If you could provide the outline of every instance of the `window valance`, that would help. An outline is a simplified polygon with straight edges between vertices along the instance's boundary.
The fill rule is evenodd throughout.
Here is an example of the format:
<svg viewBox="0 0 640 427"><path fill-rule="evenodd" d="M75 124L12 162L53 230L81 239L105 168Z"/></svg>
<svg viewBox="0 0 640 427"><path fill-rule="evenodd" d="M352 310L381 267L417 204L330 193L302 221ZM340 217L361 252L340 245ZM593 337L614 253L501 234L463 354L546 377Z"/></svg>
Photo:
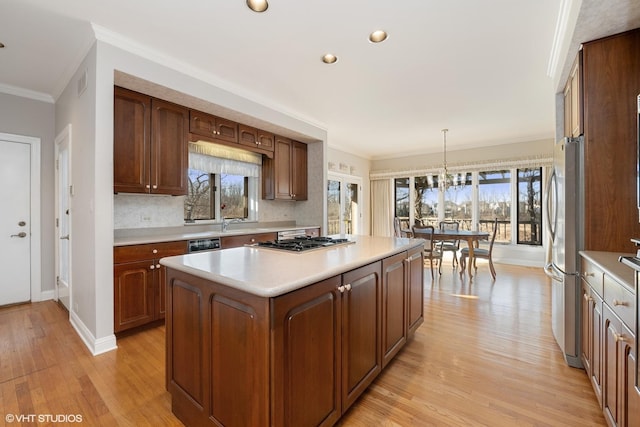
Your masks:
<svg viewBox="0 0 640 427"><path fill-rule="evenodd" d="M251 177L259 177L262 160L262 156L258 154L235 148L200 141L195 143L189 142L189 167L195 169L210 173L220 174L221 173Z"/></svg>

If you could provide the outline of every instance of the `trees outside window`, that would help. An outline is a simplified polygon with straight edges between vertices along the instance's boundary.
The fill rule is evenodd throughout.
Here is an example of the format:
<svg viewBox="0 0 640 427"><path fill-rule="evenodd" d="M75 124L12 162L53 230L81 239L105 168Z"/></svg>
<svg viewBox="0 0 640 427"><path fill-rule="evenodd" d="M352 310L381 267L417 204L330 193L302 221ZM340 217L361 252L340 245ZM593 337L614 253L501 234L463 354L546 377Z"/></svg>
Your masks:
<svg viewBox="0 0 640 427"><path fill-rule="evenodd" d="M438 221L438 195L439 191L438 186L438 175L429 175L425 176L415 177L414 184L415 201L414 206L414 217L416 222L420 222L422 226L431 225L437 225Z"/></svg>
<svg viewBox="0 0 640 427"><path fill-rule="evenodd" d="M542 241L542 168L526 168L524 169L518 169L518 209L517 213L518 221L518 238L517 242L520 244L541 245Z"/></svg>
<svg viewBox="0 0 640 427"><path fill-rule="evenodd" d="M184 217L186 222L194 222L198 220L213 220L225 218L238 218L245 219L249 218L249 177L229 174L213 174L194 169L188 169L188 180L189 190L184 202Z"/></svg>
<svg viewBox="0 0 640 427"><path fill-rule="evenodd" d="M493 171L478 172L479 230L484 231L491 232L495 218L498 218L498 230L496 236L496 242L511 243L511 170L496 170Z"/></svg>

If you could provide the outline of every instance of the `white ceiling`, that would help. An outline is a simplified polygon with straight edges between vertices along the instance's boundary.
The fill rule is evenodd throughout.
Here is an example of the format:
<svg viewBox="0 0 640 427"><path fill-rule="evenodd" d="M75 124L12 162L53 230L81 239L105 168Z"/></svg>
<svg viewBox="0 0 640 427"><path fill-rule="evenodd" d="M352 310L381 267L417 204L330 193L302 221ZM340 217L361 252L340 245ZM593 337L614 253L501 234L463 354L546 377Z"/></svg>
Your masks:
<svg viewBox="0 0 640 427"><path fill-rule="evenodd" d="M560 74L566 72L566 59L561 57L554 79L547 75L558 17L563 6L581 4L577 29L565 30L574 45L588 40L639 26L640 2L636 0L401 0L271 0L268 11L259 15L249 10L243 0L0 0L0 41L7 46L0 50L0 91L45 99L56 99L95 38L92 23L173 65L205 75L226 89L327 129L330 146L368 158L384 158L416 153L440 152L442 145L442 128L448 128L447 145L452 149L554 138L555 130L554 94ZM391 35L382 45L367 42L369 32L382 28ZM322 63L319 58L329 51L339 56L339 61L331 66Z"/></svg>

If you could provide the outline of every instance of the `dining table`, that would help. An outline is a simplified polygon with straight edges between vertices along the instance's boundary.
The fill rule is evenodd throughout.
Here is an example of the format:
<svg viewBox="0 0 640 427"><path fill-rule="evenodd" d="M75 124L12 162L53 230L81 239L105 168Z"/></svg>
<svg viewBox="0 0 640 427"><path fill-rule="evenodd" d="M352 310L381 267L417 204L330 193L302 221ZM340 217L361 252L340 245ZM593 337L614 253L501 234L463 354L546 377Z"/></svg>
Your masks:
<svg viewBox="0 0 640 427"><path fill-rule="evenodd" d="M467 243L469 251L468 258L468 272L470 279L472 276L472 267L474 255L474 247L479 240L489 240L489 232L466 230L440 230L436 228L434 231L433 236L434 241L441 240L465 240Z"/></svg>

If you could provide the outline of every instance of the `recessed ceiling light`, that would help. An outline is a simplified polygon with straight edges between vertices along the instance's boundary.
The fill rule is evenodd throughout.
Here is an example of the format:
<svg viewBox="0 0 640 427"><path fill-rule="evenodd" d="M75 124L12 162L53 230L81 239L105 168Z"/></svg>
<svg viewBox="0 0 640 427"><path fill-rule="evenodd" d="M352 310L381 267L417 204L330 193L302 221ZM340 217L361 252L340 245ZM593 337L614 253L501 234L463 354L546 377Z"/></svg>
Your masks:
<svg viewBox="0 0 640 427"><path fill-rule="evenodd" d="M369 35L369 41L373 43L379 43L384 41L388 38L388 34L383 30L376 30Z"/></svg>
<svg viewBox="0 0 640 427"><path fill-rule="evenodd" d="M327 64L332 64L336 62L337 62L338 58L334 55L329 53L327 54L326 54L322 57L322 61Z"/></svg>
<svg viewBox="0 0 640 427"><path fill-rule="evenodd" d="M246 0L247 5L252 11L257 12L263 12L267 10L268 6L268 4L267 0Z"/></svg>

